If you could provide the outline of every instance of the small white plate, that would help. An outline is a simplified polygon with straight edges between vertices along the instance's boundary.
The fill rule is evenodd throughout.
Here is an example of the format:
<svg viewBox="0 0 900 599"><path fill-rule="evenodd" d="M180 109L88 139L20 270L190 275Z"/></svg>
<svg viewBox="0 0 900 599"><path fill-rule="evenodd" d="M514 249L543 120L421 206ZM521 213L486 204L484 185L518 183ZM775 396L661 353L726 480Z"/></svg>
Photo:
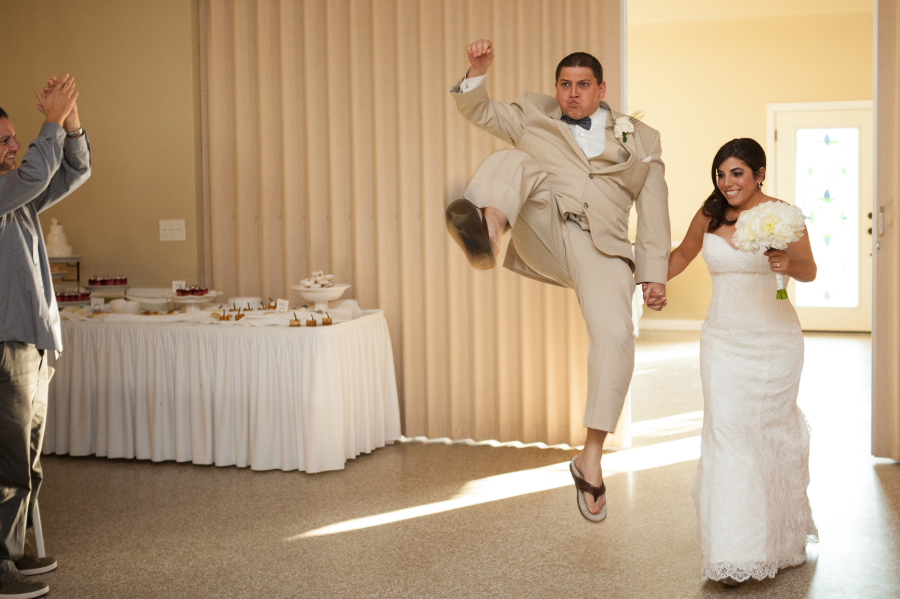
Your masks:
<svg viewBox="0 0 900 599"><path fill-rule="evenodd" d="M93 285L89 284L85 287L91 291L104 292L122 292L128 290L131 286L127 284L123 285Z"/></svg>

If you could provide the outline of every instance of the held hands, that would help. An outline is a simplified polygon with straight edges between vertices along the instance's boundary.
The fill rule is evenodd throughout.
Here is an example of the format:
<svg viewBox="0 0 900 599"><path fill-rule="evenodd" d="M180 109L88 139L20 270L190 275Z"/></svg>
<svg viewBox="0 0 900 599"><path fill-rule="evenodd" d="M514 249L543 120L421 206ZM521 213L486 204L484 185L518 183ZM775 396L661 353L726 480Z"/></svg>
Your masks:
<svg viewBox="0 0 900 599"><path fill-rule="evenodd" d="M788 274L791 264L791 260L786 250L782 250L771 249L765 252L765 254L768 258L769 265L772 272L784 274Z"/></svg>
<svg viewBox="0 0 900 599"><path fill-rule="evenodd" d="M64 127L67 132L75 131L81 127L76 104L79 93L75 86L75 79L66 74L61 80L51 76L42 93L35 89L35 94L38 100L37 108L46 117L44 122L54 122Z"/></svg>
<svg viewBox="0 0 900 599"><path fill-rule="evenodd" d="M644 303L651 309L656 311L660 311L668 304L666 296L666 284L652 282L650 283L642 283L642 287L644 299Z"/></svg>
<svg viewBox="0 0 900 599"><path fill-rule="evenodd" d="M652 310L660 311L664 308L669 305L669 300L666 299L666 286L662 283L641 283L641 287L644 291L644 303Z"/></svg>
<svg viewBox="0 0 900 599"><path fill-rule="evenodd" d="M494 56L492 42L489 40L478 40L468 45L466 49L468 57L471 67L466 77L475 77L485 75L492 63Z"/></svg>

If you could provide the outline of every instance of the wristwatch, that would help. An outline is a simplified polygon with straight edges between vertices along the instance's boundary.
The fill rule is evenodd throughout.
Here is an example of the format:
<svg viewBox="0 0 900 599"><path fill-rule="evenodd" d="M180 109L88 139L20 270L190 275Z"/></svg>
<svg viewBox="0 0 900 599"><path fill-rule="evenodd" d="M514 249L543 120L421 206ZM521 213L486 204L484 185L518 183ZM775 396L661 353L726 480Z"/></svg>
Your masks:
<svg viewBox="0 0 900 599"><path fill-rule="evenodd" d="M67 138L76 138L80 137L84 134L84 130L80 126L80 128L76 130L71 132L67 132L66 135Z"/></svg>

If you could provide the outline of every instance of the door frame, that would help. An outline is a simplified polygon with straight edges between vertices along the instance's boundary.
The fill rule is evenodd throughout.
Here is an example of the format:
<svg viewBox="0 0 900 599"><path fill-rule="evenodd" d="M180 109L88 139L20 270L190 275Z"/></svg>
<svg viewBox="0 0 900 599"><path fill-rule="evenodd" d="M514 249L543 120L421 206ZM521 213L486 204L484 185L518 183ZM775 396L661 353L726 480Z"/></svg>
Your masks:
<svg viewBox="0 0 900 599"><path fill-rule="evenodd" d="M875 121L874 102L869 99L859 101L835 101L788 103L772 103L767 105L767 163L766 182L770 189L770 194L776 197L783 197L778 188L777 166L779 162L776 135L776 123L779 114L795 112L812 113L868 110L872 116L872 126L869 150L872 162L869 184L872 196L872 209L874 215L876 190L875 169ZM874 263L875 237L874 233L870 239L869 250L872 256L872 263L868 273L859 272L862 277L870 276L869 290L870 294L868 328L864 331L871 333L874 327L875 267ZM863 329L837 327L833 331L863 332ZM863 235L864 217L861 210L860 219L860 234ZM861 237L860 247L863 252L866 246ZM806 330L816 331L823 330L815 326ZM863 184L862 171L859 182ZM865 261L860 255L860 265ZM861 144L860 151L864 150Z"/></svg>

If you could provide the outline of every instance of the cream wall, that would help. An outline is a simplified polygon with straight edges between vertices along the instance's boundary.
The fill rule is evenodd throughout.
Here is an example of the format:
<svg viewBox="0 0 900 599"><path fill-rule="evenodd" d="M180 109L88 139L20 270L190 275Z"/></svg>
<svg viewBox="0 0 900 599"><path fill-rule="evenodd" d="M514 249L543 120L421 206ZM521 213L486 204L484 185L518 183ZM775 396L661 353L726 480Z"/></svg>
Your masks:
<svg viewBox="0 0 900 599"><path fill-rule="evenodd" d="M820 3L794 2L795 8L810 11L805 14L784 14L783 7L793 3L754 2L758 17L725 13L736 7L706 6L705 0L679 3L675 13L660 0L628 0L628 110L644 110L647 122L661 131L670 195L670 213L673 239L681 240L696 210L712 190L710 171L712 157L723 143L735 137L752 137L766 147L767 103L855 100L873 99L873 17L871 0L843 0ZM662 313L644 313L645 327L655 320L703 320L711 297L711 282L701 257L668 286L669 305ZM708 18L721 13L723 18Z"/></svg>
<svg viewBox="0 0 900 599"><path fill-rule="evenodd" d="M93 153L93 175L87 183L59 205L41 214L46 233L51 217L61 220L73 249L83 256L82 282L93 273L125 273L134 286L169 286L174 278L199 282L202 263L198 210L202 196L200 185L197 7L191 0L155 0L151 2L111 0L42 0L38 2L5 2L2 11L4 38L15 52L0 64L0 105L9 113L23 145L35 137L43 119L35 109L33 93L51 75L73 74L82 93L78 102L83 126L89 132ZM185 219L187 240L182 242L159 242L160 219Z"/></svg>

